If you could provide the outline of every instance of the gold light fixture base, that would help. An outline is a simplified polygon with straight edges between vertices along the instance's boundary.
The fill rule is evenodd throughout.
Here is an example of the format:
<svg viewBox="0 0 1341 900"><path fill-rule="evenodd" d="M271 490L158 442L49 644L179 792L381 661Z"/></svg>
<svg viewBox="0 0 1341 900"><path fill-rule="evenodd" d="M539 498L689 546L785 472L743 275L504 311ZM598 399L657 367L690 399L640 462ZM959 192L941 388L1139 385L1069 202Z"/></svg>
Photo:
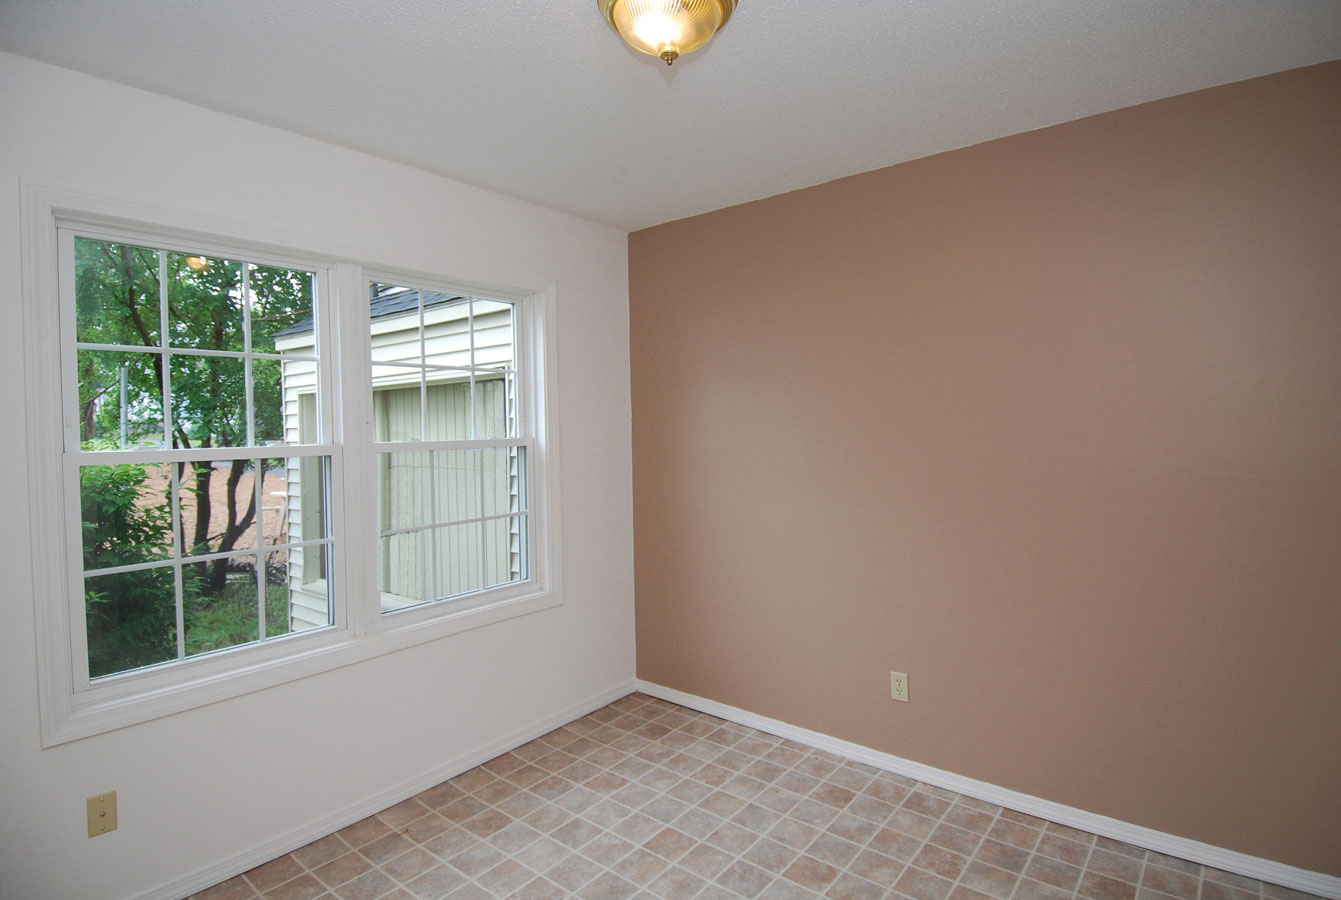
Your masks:
<svg viewBox="0 0 1341 900"><path fill-rule="evenodd" d="M737 0L597 0L603 16L629 45L640 52L662 59L669 65L681 56L706 44L729 20L737 5Z"/></svg>

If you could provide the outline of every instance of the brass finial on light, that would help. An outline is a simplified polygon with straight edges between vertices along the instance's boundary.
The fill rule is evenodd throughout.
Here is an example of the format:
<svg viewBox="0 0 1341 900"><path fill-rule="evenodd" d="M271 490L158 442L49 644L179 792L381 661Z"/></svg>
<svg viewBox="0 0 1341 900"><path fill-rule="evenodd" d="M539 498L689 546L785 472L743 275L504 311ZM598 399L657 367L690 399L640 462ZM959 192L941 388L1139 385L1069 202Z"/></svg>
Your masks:
<svg viewBox="0 0 1341 900"><path fill-rule="evenodd" d="M704 45L724 26L737 6L737 0L597 0L603 15L626 42L636 50L663 59L669 66L679 57Z"/></svg>

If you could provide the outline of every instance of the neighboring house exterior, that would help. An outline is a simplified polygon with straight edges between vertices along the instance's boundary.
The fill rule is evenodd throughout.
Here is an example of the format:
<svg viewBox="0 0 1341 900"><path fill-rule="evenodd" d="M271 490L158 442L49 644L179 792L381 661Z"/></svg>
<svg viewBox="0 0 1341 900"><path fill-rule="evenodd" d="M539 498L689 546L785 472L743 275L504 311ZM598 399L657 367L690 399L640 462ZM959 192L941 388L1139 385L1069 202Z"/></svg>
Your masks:
<svg viewBox="0 0 1341 900"><path fill-rule="evenodd" d="M515 435L515 334L511 304L423 291L423 337L421 345L419 291L379 285L370 296L371 362L375 442L467 440ZM524 577L523 536L517 518L453 525L401 533L395 531L518 510L525 460L515 449L378 451L379 589L385 611L507 583ZM293 631L329 622L325 555L320 547L291 549L287 565ZM318 459L288 459L286 497L280 498L285 540L292 542L323 537L322 492L303 489L321 482ZM285 443L305 443L317 440L316 363L285 359L281 378ZM275 334L276 349L284 355L312 354L315 340L309 319ZM472 426L472 358L475 370ZM473 314L474 347L469 322ZM480 366L499 371L481 373Z"/></svg>

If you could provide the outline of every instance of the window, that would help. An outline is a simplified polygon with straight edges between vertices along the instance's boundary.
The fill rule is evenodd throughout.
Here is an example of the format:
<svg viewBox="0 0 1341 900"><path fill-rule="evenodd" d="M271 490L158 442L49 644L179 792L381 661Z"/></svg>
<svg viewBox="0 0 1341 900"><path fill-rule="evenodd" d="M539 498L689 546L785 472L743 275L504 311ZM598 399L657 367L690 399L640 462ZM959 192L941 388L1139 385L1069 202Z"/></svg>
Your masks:
<svg viewBox="0 0 1341 900"><path fill-rule="evenodd" d="M376 283L369 284L371 376L378 493L379 593L383 613L436 601L461 597L526 578L528 556L525 470L528 441L520 437L515 311L512 303L452 295L420 288Z"/></svg>
<svg viewBox="0 0 1341 900"><path fill-rule="evenodd" d="M264 642L334 622L327 582L303 577L308 569L324 571L335 548L326 519L331 426L314 412L325 409L321 340L308 340L303 353L277 353L277 337L299 322L315 323L314 301L325 294L326 273L190 253L80 235L75 229L60 229L64 348L66 492L78 498L80 516L71 522L70 542L79 546L80 585L72 593L75 648L88 664L75 673L77 686L226 649ZM308 421L285 408L284 397L306 390Z"/></svg>
<svg viewBox="0 0 1341 900"><path fill-rule="evenodd" d="M553 438L545 423L553 353L546 353L550 293L451 284L249 243L234 234L130 224L122 206L31 188L25 199L32 254L25 266L25 350L33 377L28 393L35 571L44 744L49 745L173 712L558 604Z"/></svg>

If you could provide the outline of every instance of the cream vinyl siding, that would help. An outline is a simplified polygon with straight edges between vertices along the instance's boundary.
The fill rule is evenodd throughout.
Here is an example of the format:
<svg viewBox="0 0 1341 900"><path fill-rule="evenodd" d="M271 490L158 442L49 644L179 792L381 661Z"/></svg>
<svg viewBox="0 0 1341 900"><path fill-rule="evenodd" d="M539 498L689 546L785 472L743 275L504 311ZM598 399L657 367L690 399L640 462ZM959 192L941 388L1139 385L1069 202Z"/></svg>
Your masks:
<svg viewBox="0 0 1341 900"><path fill-rule="evenodd" d="M384 611L522 579L522 535L516 518L486 523L491 548L507 544L508 554L488 553L482 562L478 524L437 529L435 543L424 533L399 534L380 540L379 569ZM380 362L416 362L421 358L417 309L371 320L374 441L419 439L420 402L418 370L378 368ZM452 502L484 503L492 513L518 509L523 471L516 449L480 451L486 484L507 484L507 495L479 498L478 469L467 469L465 451L441 451L437 481L439 521ZM429 452L409 451L379 459L379 531L410 527L428 522L430 505ZM424 407L428 422L422 440L463 440L471 438L471 388L468 373L429 369ZM292 624L295 629L326 623L328 599L320 548L295 548L287 561ZM470 366L471 352L465 303L430 306L424 310L423 358L432 366ZM294 360L285 364L283 374L285 440L292 444L315 440L315 365ZM514 366L511 308L475 315L475 366ZM303 479L320 476L312 462L290 459L287 474L286 519L290 542L321 534L320 510L303 510ZM513 378L481 378L477 371L474 392L479 434L506 434L506 410L516 401ZM282 336L275 343L282 353L301 354L313 351L311 331ZM438 585L429 584L436 570Z"/></svg>

